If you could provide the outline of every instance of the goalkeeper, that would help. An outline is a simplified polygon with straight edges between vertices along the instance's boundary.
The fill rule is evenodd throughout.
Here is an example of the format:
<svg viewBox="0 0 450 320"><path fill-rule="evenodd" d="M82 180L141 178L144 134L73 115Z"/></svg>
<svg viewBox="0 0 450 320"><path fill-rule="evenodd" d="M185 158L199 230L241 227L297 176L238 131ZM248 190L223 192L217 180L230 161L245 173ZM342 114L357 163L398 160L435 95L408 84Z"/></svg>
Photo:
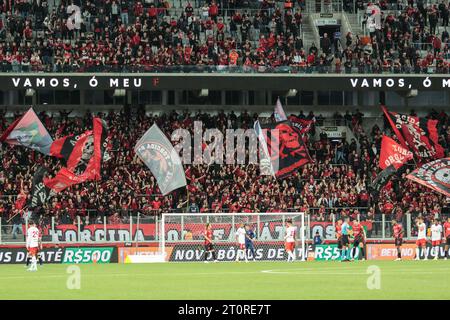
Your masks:
<svg viewBox="0 0 450 320"><path fill-rule="evenodd" d="M245 226L246 234L245 243L246 255L250 257L248 254L250 250L251 254L251 256L253 259L253 261L256 261L256 257L254 245L253 241L255 237L255 234L252 228L247 224Z"/></svg>

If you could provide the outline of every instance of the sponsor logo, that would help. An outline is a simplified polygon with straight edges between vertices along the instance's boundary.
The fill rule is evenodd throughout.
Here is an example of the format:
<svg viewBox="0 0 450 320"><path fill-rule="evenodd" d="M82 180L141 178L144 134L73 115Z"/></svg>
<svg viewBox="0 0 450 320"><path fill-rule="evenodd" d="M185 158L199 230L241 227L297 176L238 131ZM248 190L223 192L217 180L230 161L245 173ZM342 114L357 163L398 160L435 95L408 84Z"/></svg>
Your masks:
<svg viewBox="0 0 450 320"><path fill-rule="evenodd" d="M118 263L127 263L128 258L131 256L155 256L160 255L161 251L159 247L140 247L136 248L128 247L120 247L118 253ZM165 260L168 261L171 255L173 248L174 247L166 247L165 250Z"/></svg>
<svg viewBox="0 0 450 320"><path fill-rule="evenodd" d="M367 256L368 260L393 260L397 258L397 250L394 244L367 244ZM401 245L401 254L403 260L411 260L415 258L416 250L416 244L408 244ZM430 244L427 244L426 251L427 258L431 259L435 257L435 253L434 248L432 248ZM443 259L445 256L445 250L444 245L440 245L438 252L438 258Z"/></svg>

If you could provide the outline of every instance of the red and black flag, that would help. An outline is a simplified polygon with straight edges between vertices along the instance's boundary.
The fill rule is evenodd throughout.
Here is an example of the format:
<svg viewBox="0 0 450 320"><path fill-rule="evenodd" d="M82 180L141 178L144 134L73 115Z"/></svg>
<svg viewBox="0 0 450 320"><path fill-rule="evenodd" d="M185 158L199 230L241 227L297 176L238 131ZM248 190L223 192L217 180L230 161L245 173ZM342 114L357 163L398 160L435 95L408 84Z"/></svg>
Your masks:
<svg viewBox="0 0 450 320"><path fill-rule="evenodd" d="M386 169L388 166L393 165L397 169L404 165L405 163L413 158L413 154L408 150L404 148L399 144L392 139L388 137L383 135L380 154L379 165L382 169Z"/></svg>
<svg viewBox="0 0 450 320"><path fill-rule="evenodd" d="M383 106L382 107L383 111L389 122L395 134L403 146L403 147L411 149L421 163L425 159L438 159L444 157L444 148L439 143L439 138L437 126L439 120L433 120L389 111Z"/></svg>
<svg viewBox="0 0 450 320"><path fill-rule="evenodd" d="M314 124L314 120L303 119L298 117L294 115L290 115L288 119L292 124L299 132L300 134L305 135L310 131L313 124Z"/></svg>
<svg viewBox="0 0 450 320"><path fill-rule="evenodd" d="M449 197L450 197L450 158L442 158L425 164L420 167L406 177L420 184L432 189Z"/></svg>
<svg viewBox="0 0 450 320"><path fill-rule="evenodd" d="M22 117L14 121L0 137L0 141L13 145L19 145L36 150L46 155L50 154L50 147L54 141L32 108L30 108Z"/></svg>
<svg viewBox="0 0 450 320"><path fill-rule="evenodd" d="M300 167L311 161L308 151L299 133L288 120L272 124L262 126L263 132L267 146L268 153L270 157L273 171L277 178L282 178L291 174Z"/></svg>
<svg viewBox="0 0 450 320"><path fill-rule="evenodd" d="M87 131L76 138L70 136L60 139L62 141L53 147L54 154L60 154L67 161L66 166L60 170L54 178L50 179L45 179L45 185L56 192L60 192L72 185L82 183L89 180L99 180L102 161L108 159L106 148L108 143L107 141L108 133L105 122L98 118L93 118L93 131Z"/></svg>

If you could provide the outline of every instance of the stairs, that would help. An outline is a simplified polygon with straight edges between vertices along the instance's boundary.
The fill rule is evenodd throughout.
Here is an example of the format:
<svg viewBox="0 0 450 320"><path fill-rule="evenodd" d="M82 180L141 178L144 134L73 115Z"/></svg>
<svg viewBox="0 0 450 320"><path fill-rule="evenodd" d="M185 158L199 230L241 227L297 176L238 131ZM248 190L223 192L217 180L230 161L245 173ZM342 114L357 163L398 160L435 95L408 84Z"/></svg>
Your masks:
<svg viewBox="0 0 450 320"><path fill-rule="evenodd" d="M308 51L311 46L313 42L315 43L318 48L320 44L316 41L318 41L315 37L315 32L314 28L316 28L308 15L304 15L303 18L302 30L303 42L304 47L305 51Z"/></svg>
<svg viewBox="0 0 450 320"><path fill-rule="evenodd" d="M344 14L347 16L348 21L350 25L351 31L353 35L361 35L363 34L363 30L361 24L358 23L358 16L357 14L343 13ZM342 36L345 37L345 35Z"/></svg>

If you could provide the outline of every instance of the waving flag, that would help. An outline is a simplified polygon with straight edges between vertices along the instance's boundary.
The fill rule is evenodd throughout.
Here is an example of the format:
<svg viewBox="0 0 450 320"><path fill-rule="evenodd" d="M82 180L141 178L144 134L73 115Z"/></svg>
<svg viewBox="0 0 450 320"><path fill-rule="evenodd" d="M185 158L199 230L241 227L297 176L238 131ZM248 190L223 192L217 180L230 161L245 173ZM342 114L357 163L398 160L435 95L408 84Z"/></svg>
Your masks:
<svg viewBox="0 0 450 320"><path fill-rule="evenodd" d="M276 122L286 121L287 119L287 117L282 106L279 98L278 97L274 111L274 115Z"/></svg>
<svg viewBox="0 0 450 320"><path fill-rule="evenodd" d="M51 191L44 183L44 176L47 172L47 168L40 166L36 171L33 178L31 192L31 208L39 207L43 206L51 196Z"/></svg>
<svg viewBox="0 0 450 320"><path fill-rule="evenodd" d="M297 132L289 121L284 121L273 124L265 125L261 127L268 130L263 130L264 137L267 144L268 152L270 156L273 170L277 178L282 178L291 174L300 167L311 161L308 151L299 133Z"/></svg>
<svg viewBox="0 0 450 320"><path fill-rule="evenodd" d="M302 119L294 115L292 115L288 117L289 120L296 129L303 135L307 134L311 129L312 124L313 126L314 120L312 120Z"/></svg>
<svg viewBox="0 0 450 320"><path fill-rule="evenodd" d="M93 118L93 131L88 131L83 134L76 137L70 136L57 140L52 147L52 154L63 157L67 161L66 166L60 170L54 178L50 179L44 179L44 184L56 192L60 192L73 185L85 182L91 180L99 180L102 160L107 160L109 156L106 151L107 139L108 134L105 122L99 118Z"/></svg>
<svg viewBox="0 0 450 320"><path fill-rule="evenodd" d="M444 149L438 142L439 139L437 127L438 120L431 120L388 111L383 105L382 107L383 111L389 122L395 134L403 146L412 150L414 154L422 163L424 159L436 159L444 157Z"/></svg>
<svg viewBox="0 0 450 320"><path fill-rule="evenodd" d="M395 169L399 169L405 163L413 158L413 154L408 150L404 148L392 139L388 137L383 135L381 147L380 159L379 160L379 165L382 169L386 169L388 166L393 165Z"/></svg>
<svg viewBox="0 0 450 320"><path fill-rule="evenodd" d="M443 158L428 163L423 165L419 168L415 170L407 176L407 178L436 191L450 197L450 158Z"/></svg>
<svg viewBox="0 0 450 320"><path fill-rule="evenodd" d="M258 120L254 122L254 130L258 138L260 148L259 148L260 170L260 174L263 175L271 175L275 177L275 173L272 166L267 146L267 142L264 135L260 124ZM276 164L275 168L278 168L278 164Z"/></svg>
<svg viewBox="0 0 450 320"><path fill-rule="evenodd" d="M155 177L162 194L165 195L178 188L186 186L186 180L184 170L179 155L173 147L169 140L155 123L142 137L137 143L134 149L135 152L150 170Z"/></svg>
<svg viewBox="0 0 450 320"><path fill-rule="evenodd" d="M0 141L13 145L19 145L36 150L44 154L49 155L50 153L50 147L54 141L32 108L30 108L21 118L16 120L0 137Z"/></svg>
<svg viewBox="0 0 450 320"><path fill-rule="evenodd" d="M390 179L397 171L397 169L392 165L388 165L384 170L380 172L373 182L372 185L373 189L376 191L376 195L378 195L378 194L383 187L388 183Z"/></svg>

